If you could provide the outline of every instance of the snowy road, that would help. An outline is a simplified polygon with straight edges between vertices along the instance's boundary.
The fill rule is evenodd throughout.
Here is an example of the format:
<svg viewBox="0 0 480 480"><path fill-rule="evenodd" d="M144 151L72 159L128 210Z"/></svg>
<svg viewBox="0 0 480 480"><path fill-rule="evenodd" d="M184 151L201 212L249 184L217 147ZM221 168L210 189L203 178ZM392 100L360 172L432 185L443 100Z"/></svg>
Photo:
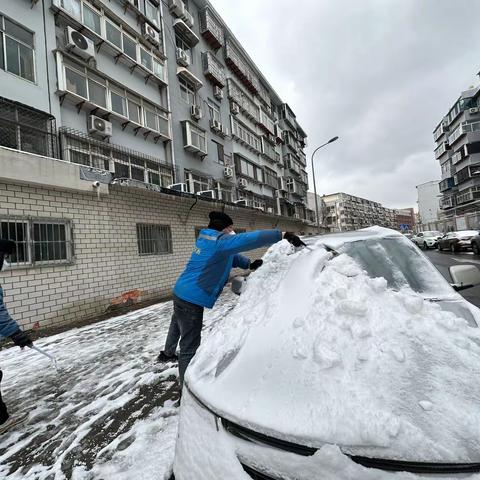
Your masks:
<svg viewBox="0 0 480 480"><path fill-rule="evenodd" d="M0 352L0 365L5 374L1 389L12 414L28 412L29 416L25 424L0 437L0 478L11 480L23 479L50 480L72 479L77 480L104 480L114 478L118 480L162 480L170 478L177 427L177 406L179 395L175 381L177 370L173 368L162 369L154 360L165 339L172 310L172 302L167 302L122 316L39 340L36 345L57 356L59 367L58 374L46 358L33 351L24 351L14 348ZM237 297L227 291L214 309L206 312L205 330L234 306Z"/></svg>

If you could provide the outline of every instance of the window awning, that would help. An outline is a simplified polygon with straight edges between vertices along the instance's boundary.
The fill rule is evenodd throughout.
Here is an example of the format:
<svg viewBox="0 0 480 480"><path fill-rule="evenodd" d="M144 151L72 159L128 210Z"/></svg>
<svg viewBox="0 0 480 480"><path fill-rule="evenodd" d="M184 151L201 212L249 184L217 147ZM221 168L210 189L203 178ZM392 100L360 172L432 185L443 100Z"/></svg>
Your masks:
<svg viewBox="0 0 480 480"><path fill-rule="evenodd" d="M202 81L186 68L184 67L177 67L177 76L183 77L186 81L190 83L194 86L195 90L199 90L203 85Z"/></svg>
<svg viewBox="0 0 480 480"><path fill-rule="evenodd" d="M174 20L173 27L174 29L190 47L195 47L199 42L199 38L189 26L181 19Z"/></svg>

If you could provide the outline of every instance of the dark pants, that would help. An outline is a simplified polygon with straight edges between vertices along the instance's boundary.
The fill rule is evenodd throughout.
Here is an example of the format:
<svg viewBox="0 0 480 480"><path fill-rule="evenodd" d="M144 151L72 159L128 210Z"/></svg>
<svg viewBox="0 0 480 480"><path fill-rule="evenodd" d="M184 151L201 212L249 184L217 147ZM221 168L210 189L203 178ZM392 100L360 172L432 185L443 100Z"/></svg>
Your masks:
<svg viewBox="0 0 480 480"><path fill-rule="evenodd" d="M167 355L174 355L176 350L178 343L180 347L179 360L179 380L182 385L186 368L195 354L201 342L201 332L203 324L203 318L204 308L186 301L174 296L173 302L174 309L166 341L164 350Z"/></svg>
<svg viewBox="0 0 480 480"><path fill-rule="evenodd" d="M4 423L8 420L9 416L6 405L5 404L2 399L1 392L0 390L0 425ZM1 382L3 377L3 373L0 369L0 384Z"/></svg>

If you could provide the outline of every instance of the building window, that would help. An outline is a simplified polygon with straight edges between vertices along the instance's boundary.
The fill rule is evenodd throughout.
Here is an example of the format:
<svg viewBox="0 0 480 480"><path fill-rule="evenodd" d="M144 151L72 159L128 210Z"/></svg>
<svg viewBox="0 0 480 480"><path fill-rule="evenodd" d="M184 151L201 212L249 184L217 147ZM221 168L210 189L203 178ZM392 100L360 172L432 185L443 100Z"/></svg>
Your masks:
<svg viewBox="0 0 480 480"><path fill-rule="evenodd" d="M206 155L208 153L207 146L207 140L206 131L189 121L184 121L184 148L191 151L195 153L202 154Z"/></svg>
<svg viewBox="0 0 480 480"><path fill-rule="evenodd" d="M265 166L264 171L264 180L266 184L274 188L277 188L278 184L278 178L277 173L273 170Z"/></svg>
<svg viewBox="0 0 480 480"><path fill-rule="evenodd" d="M166 225L146 224L137 224L137 238L139 255L156 255L172 253L172 239L170 226Z"/></svg>
<svg viewBox="0 0 480 480"><path fill-rule="evenodd" d="M196 193L202 191L210 190L211 184L209 178L201 175L195 174L189 171L185 171L185 176L188 187L190 193Z"/></svg>
<svg viewBox="0 0 480 480"><path fill-rule="evenodd" d="M216 157L216 161L220 164L224 165L225 163L225 159L224 146L218 142L214 140L212 140L216 148L217 153Z"/></svg>
<svg viewBox="0 0 480 480"><path fill-rule="evenodd" d="M245 126L239 122L235 117L231 117L232 136L239 141L254 150L260 153L260 138L254 133Z"/></svg>
<svg viewBox="0 0 480 480"><path fill-rule="evenodd" d="M177 34L175 36L175 43L177 48L179 48L188 53L192 63L193 63L193 56L191 53L191 48L189 44L185 41Z"/></svg>
<svg viewBox="0 0 480 480"><path fill-rule="evenodd" d="M83 4L83 20L85 25L98 35L102 36L101 35L101 14L99 13L90 6L86 4Z"/></svg>
<svg viewBox="0 0 480 480"><path fill-rule="evenodd" d="M211 120L215 120L219 122L221 122L221 118L220 111L219 107L214 104L210 102L208 103L208 107L210 118Z"/></svg>
<svg viewBox="0 0 480 480"><path fill-rule="evenodd" d="M20 219L0 218L0 231L2 238L7 238L16 242L16 248L15 252L12 256L12 266L48 265L61 263L63 264L71 262L72 258L72 244L71 225L69 221L61 220Z"/></svg>
<svg viewBox="0 0 480 480"><path fill-rule="evenodd" d="M5 70L13 74L31 82L35 82L34 38L34 34L23 27L0 15L0 67Z"/></svg>
<svg viewBox="0 0 480 480"><path fill-rule="evenodd" d="M60 57L63 64L64 78L59 81L60 89L71 93L88 101L93 105L115 113L123 118L127 118L134 123L159 133L166 137L170 137L168 113L164 110L150 103L111 81L101 77L84 66L79 65L67 58Z"/></svg>
<svg viewBox="0 0 480 480"><path fill-rule="evenodd" d="M191 105L195 105L195 102L196 94L194 86L183 78L179 77L180 91L181 98L187 103Z"/></svg>
<svg viewBox="0 0 480 480"><path fill-rule="evenodd" d="M145 0L145 15L152 23L158 27L160 27L159 14L159 12L158 7L148 0Z"/></svg>
<svg viewBox="0 0 480 480"><path fill-rule="evenodd" d="M237 155L235 161L235 165L237 173L250 178L258 182L263 182L263 172L261 167Z"/></svg>

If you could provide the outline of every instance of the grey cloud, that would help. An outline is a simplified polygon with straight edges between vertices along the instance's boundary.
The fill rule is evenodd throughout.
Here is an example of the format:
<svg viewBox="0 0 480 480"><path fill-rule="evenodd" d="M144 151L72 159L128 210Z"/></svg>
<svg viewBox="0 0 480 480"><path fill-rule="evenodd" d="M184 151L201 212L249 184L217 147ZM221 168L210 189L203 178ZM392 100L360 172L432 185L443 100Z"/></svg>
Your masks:
<svg viewBox="0 0 480 480"><path fill-rule="evenodd" d="M467 0L276 0L244 0L238 3L227 0L213 0L214 4L278 93L291 105L309 136L308 154L317 145L334 135L340 135L340 140L319 152L316 167L318 190L324 193L343 191L368 197L393 207L412 206L416 200L415 185L439 177L440 169L433 156L432 130L462 90L475 82L478 68L477 26L480 15L480 3Z"/></svg>

